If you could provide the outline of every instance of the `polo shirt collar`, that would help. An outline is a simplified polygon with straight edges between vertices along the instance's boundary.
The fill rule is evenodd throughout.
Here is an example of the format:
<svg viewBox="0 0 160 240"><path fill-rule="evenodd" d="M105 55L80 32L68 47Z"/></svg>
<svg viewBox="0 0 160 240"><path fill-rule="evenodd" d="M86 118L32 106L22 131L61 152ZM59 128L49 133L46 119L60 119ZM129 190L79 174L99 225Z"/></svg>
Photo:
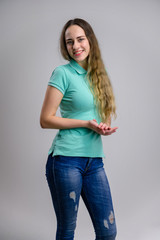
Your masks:
<svg viewBox="0 0 160 240"><path fill-rule="evenodd" d="M79 74L83 74L88 72L82 67L73 59L71 59L69 63L71 67L75 69Z"/></svg>

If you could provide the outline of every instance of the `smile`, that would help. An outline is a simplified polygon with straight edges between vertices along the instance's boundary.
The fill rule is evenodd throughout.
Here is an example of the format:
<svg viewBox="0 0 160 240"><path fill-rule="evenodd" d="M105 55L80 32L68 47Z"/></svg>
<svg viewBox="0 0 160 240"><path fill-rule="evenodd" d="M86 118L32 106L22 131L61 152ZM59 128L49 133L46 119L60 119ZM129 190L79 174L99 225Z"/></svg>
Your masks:
<svg viewBox="0 0 160 240"><path fill-rule="evenodd" d="M81 55L81 53L85 50L81 50L81 51L74 52L74 55L77 56Z"/></svg>

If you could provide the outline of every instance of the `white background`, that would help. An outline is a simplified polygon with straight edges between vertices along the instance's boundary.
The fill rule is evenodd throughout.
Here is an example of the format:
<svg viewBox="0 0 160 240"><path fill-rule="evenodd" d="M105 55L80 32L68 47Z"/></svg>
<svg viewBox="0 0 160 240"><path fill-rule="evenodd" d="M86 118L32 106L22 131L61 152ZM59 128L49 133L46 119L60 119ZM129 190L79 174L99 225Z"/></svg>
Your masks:
<svg viewBox="0 0 160 240"><path fill-rule="evenodd" d="M62 58L59 51L59 38L63 25L70 19L77 17L83 18L89 22L93 28L98 39L104 61L113 86L117 104L117 120L112 122L112 126L119 126L118 132L111 136L103 137L103 143L106 156L105 167L110 183L115 212L118 231L117 240L160 240L160 189L159 185L160 179L160 161L159 126L160 118L159 105L160 99L159 95L160 83L160 30L159 26L160 20L160 1L156 0L104 0L100 1L94 0L89 1L83 0L79 1L71 0L64 1L38 0L18 1L0 0L0 7L0 107L0 195L0 240L53 240L56 230L56 220L45 175L45 166L49 149L57 130L40 128L39 117L48 81L53 70L56 66L66 63ZM76 240L94 240L94 231L87 211L81 199L76 231Z"/></svg>

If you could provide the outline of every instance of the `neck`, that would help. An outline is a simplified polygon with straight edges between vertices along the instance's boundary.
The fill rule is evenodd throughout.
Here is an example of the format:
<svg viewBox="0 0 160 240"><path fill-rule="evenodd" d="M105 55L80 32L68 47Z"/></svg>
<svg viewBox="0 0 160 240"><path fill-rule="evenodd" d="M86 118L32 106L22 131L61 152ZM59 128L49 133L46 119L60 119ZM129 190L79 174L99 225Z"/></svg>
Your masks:
<svg viewBox="0 0 160 240"><path fill-rule="evenodd" d="M88 64L87 60L85 60L81 62L77 62L80 66L86 70L87 70L88 66Z"/></svg>

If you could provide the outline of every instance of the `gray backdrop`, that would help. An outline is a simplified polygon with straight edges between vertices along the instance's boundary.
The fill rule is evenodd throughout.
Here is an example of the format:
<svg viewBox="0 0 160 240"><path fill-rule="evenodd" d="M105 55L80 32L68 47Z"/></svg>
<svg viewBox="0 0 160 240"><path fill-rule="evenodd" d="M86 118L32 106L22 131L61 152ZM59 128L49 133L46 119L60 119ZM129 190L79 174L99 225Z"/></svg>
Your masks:
<svg viewBox="0 0 160 240"><path fill-rule="evenodd" d="M56 220L45 175L45 166L49 149L57 130L45 129L40 129L39 117L48 81L53 70L56 66L66 63L60 55L58 42L62 27L69 19L77 17L86 19L92 26L98 39L105 64L112 82L116 98L118 119L111 124L119 127L117 133L111 136L103 137L104 150L106 155L105 165L111 188L116 217L118 231L117 240L160 240L160 199L159 184L160 180L159 171L159 123L160 119L159 106L160 47L160 32L159 28L160 18L160 1L156 0L116 0L88 1L84 0L78 1L73 0L61 1L46 0L30 1L11 0L6 1L0 0L0 23L1 29L0 46L1 56L0 69L1 76L0 99L0 152L1 156L0 169L0 240L52 240L56 230ZM81 199L75 236L76 240L94 240L94 231L87 211Z"/></svg>

